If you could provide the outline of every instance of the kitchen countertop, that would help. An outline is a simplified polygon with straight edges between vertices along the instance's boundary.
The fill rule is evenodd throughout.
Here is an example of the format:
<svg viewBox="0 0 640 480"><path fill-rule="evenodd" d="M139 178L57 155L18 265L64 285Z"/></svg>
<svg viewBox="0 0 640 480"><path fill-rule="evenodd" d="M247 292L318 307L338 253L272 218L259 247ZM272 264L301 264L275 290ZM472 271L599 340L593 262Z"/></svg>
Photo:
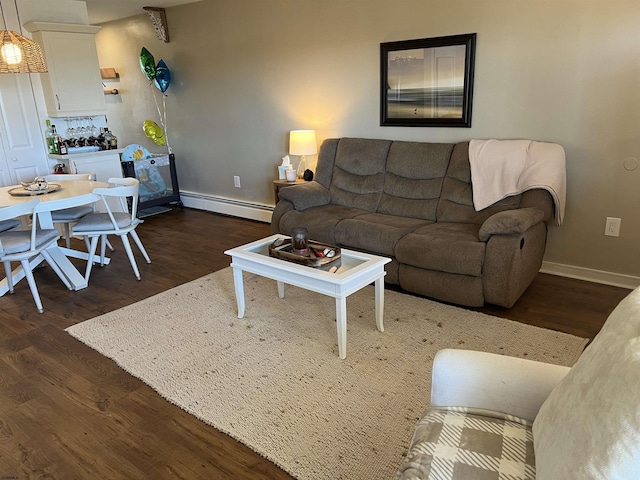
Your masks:
<svg viewBox="0 0 640 480"><path fill-rule="evenodd" d="M92 152L80 152L71 154L63 155L48 154L48 158L59 160L67 160L80 157L98 157L105 156L122 153L125 149L114 149L112 150L104 150Z"/></svg>

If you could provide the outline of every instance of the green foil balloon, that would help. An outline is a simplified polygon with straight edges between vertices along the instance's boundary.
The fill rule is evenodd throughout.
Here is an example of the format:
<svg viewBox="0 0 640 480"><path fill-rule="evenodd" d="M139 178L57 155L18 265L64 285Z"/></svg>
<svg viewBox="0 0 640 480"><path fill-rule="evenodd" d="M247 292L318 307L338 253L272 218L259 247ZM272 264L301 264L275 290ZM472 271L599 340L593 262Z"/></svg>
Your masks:
<svg viewBox="0 0 640 480"><path fill-rule="evenodd" d="M155 61L153 56L147 49L143 47L140 54L140 66L142 71L145 75L150 81L154 81L156 77L156 70Z"/></svg>

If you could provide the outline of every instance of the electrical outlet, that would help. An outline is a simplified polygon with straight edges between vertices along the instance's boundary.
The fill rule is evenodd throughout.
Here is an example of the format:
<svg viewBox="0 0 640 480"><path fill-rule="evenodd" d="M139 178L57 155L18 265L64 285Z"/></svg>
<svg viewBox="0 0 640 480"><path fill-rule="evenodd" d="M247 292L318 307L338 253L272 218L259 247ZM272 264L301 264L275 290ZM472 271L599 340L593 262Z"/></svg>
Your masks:
<svg viewBox="0 0 640 480"><path fill-rule="evenodd" d="M607 217L606 219L605 232L605 236L610 236L619 237L620 233L621 222L621 218Z"/></svg>
<svg viewBox="0 0 640 480"><path fill-rule="evenodd" d="M238 176L234 176L234 187L239 188L241 188L240 177Z"/></svg>

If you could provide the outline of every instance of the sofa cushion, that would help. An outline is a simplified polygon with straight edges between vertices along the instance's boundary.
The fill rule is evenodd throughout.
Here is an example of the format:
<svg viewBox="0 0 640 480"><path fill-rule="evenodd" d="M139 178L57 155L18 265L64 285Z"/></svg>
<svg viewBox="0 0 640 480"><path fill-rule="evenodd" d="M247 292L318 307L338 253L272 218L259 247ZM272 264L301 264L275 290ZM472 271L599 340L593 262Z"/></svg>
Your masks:
<svg viewBox="0 0 640 480"><path fill-rule="evenodd" d="M535 480L536 474L531 428L526 421L513 417L503 418L477 414L465 411L430 408L417 424L406 459L396 473L396 480L432 479L447 480L467 480L471 479L484 480Z"/></svg>
<svg viewBox="0 0 640 480"><path fill-rule="evenodd" d="M398 273L398 283L404 290L445 302L474 307L484 306L483 277L450 273L434 270L429 270L404 264L399 264Z"/></svg>
<svg viewBox="0 0 640 480"><path fill-rule="evenodd" d="M335 228L335 237L338 244L358 250L362 250L382 255L393 256L395 247L398 240L408 233L428 223L424 220L374 213L370 213L343 220Z"/></svg>
<svg viewBox="0 0 640 480"><path fill-rule="evenodd" d="M396 142L391 145L388 156L382 197L378 209L379 213L409 217L435 221L438 201L454 144L443 144L412 142Z"/></svg>
<svg viewBox="0 0 640 480"><path fill-rule="evenodd" d="M468 149L468 142L462 142L455 145L443 185L441 197L437 209L437 222L455 222L472 223L480 225L488 218L498 212L518 208L521 200L521 195L508 197L481 211L476 211L473 205L471 178Z"/></svg>
<svg viewBox="0 0 640 480"><path fill-rule="evenodd" d="M326 188L329 189L331 185L333 174L336 152L340 139L336 138L331 139L325 139L320 146L318 153L316 169L314 176L314 180Z"/></svg>
<svg viewBox="0 0 640 480"><path fill-rule="evenodd" d="M290 210L286 212L281 216L279 224L280 233L290 235L292 228L299 227L307 227L310 239L329 244L336 245L335 230L336 225L343 220L349 218L353 218L368 213L366 211L339 205L330 205L309 208L303 211Z"/></svg>
<svg viewBox="0 0 640 480"><path fill-rule="evenodd" d="M616 479L637 479L640 471L640 396L637 389L640 384L640 287L632 292L615 308L594 340L586 349L568 374L551 393L542 406L534 422L533 428L539 480L563 478L567 480Z"/></svg>
<svg viewBox="0 0 640 480"><path fill-rule="evenodd" d="M306 183L288 186L280 188L278 194L279 198L291 202L296 210L304 210L316 206L325 205L329 203L330 199L330 195L328 190L317 182L312 181Z"/></svg>
<svg viewBox="0 0 640 480"><path fill-rule="evenodd" d="M422 268L464 275L481 276L485 254L486 244L478 240L479 225L459 223L433 223L419 228L400 239L396 246L395 255L400 263Z"/></svg>
<svg viewBox="0 0 640 480"><path fill-rule="evenodd" d="M381 198L385 173L385 165L391 141L353 138L344 138L339 141L336 151L335 161L330 189L331 197L331 203L360 209L372 212L376 211Z"/></svg>

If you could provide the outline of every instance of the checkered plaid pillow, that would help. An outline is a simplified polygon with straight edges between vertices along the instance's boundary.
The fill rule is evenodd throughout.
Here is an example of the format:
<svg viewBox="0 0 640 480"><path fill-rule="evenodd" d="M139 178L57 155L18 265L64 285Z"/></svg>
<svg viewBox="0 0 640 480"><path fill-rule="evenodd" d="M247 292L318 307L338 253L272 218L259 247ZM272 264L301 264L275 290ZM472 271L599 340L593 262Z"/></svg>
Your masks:
<svg viewBox="0 0 640 480"><path fill-rule="evenodd" d="M496 418L475 413L462 409L428 409L417 425L406 460L395 475L397 480L431 479L436 480L535 480L535 463L533 447L533 439L530 423L516 417Z"/></svg>

